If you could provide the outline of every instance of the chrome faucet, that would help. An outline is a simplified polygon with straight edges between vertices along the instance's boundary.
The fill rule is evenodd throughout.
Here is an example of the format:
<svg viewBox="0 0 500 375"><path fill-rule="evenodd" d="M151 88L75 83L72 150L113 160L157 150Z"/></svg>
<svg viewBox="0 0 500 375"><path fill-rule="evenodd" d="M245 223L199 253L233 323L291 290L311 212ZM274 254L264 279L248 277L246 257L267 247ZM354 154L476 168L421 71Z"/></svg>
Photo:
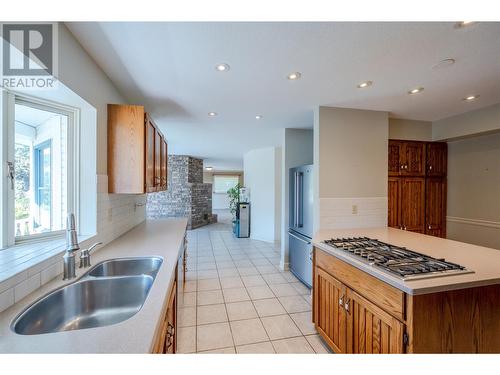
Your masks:
<svg viewBox="0 0 500 375"><path fill-rule="evenodd" d="M80 264L79 268L81 268L90 267L91 265L90 260L91 260L90 256L90 252L97 246L102 244L102 242L98 242L94 244L87 249L83 249L81 252L80 257Z"/></svg>
<svg viewBox="0 0 500 375"><path fill-rule="evenodd" d="M75 254L80 248L78 241L76 230L75 219L74 215L70 213L67 218L66 241L66 250L63 259L64 268L63 280L68 280L72 279L76 277L76 267ZM94 244L87 249L82 249L80 256L80 268L88 267L91 265L90 260L90 252L97 246L103 244L100 242Z"/></svg>
<svg viewBox="0 0 500 375"><path fill-rule="evenodd" d="M76 230L75 219L74 214L70 213L67 218L66 239L66 249L65 253L63 257L63 263L64 269L63 280L67 280L72 279L76 277L75 268L75 252L80 249L77 236Z"/></svg>

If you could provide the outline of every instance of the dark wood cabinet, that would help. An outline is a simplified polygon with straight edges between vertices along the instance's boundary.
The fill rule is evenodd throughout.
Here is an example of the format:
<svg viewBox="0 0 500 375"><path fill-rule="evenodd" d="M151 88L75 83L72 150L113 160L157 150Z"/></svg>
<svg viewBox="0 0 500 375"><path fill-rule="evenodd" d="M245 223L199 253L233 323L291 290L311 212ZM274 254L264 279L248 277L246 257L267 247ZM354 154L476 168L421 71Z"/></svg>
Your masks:
<svg viewBox="0 0 500 375"><path fill-rule="evenodd" d="M402 179L397 177L389 177L388 184L388 226L397 228L401 228L401 185Z"/></svg>
<svg viewBox="0 0 500 375"><path fill-rule="evenodd" d="M426 179L426 191L425 202L426 216L425 233L431 235L441 237L445 237L446 229L446 179L442 177L430 177Z"/></svg>
<svg viewBox="0 0 500 375"><path fill-rule="evenodd" d="M389 163L388 174L388 226L397 228L441 237L445 237L446 231L446 184L447 162L447 144L442 142L430 142L390 140L388 154Z"/></svg>
<svg viewBox="0 0 500 375"><path fill-rule="evenodd" d="M426 156L425 149L425 142L410 141L389 140L388 169L389 176L425 176L425 160Z"/></svg>
<svg viewBox="0 0 500 375"><path fill-rule="evenodd" d="M400 203L401 217L401 223L402 229L422 233L425 231L425 178L417 177L404 177L401 182L401 199Z"/></svg>
<svg viewBox="0 0 500 375"><path fill-rule="evenodd" d="M427 143L426 150L426 175L428 176L437 177L435 176L443 177L447 175L447 144L443 142L433 142L431 143Z"/></svg>
<svg viewBox="0 0 500 375"><path fill-rule="evenodd" d="M144 106L113 104L108 104L108 193L142 194L164 190L167 188L166 180L168 159L167 154L167 144L164 136L158 129L153 120L144 110Z"/></svg>
<svg viewBox="0 0 500 375"><path fill-rule="evenodd" d="M399 176L401 172L404 167L403 161L404 143L401 141L393 140L389 140L388 166L388 170L389 176Z"/></svg>

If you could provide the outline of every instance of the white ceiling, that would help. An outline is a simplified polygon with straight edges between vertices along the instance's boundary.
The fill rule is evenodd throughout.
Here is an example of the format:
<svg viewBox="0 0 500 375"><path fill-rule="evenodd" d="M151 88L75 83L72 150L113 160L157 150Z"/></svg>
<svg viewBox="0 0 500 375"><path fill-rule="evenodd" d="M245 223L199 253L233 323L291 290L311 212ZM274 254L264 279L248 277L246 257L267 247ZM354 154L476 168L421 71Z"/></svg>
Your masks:
<svg viewBox="0 0 500 375"><path fill-rule="evenodd" d="M322 105L389 111L393 117L433 121L500 102L500 23L478 23L457 30L452 23L333 23L70 23L66 25L130 102L145 105L169 139L169 151L178 154L188 154L205 158L205 165L212 165L217 169L233 169L241 167L242 154L252 149L281 144L281 129L289 127L302 128L312 127L314 106ZM444 58L455 58L457 63L443 70L431 68ZM223 73L214 70L217 63L229 63L231 70ZM361 90L356 88L357 83L372 79L374 86ZM299 81L288 81L286 75L295 71L303 73ZM479 100L467 104L462 98L471 94L480 94ZM411 96L406 91L422 85L425 92ZM206 116L211 110L219 114L215 117ZM254 120L257 114L264 115L261 121Z"/></svg>

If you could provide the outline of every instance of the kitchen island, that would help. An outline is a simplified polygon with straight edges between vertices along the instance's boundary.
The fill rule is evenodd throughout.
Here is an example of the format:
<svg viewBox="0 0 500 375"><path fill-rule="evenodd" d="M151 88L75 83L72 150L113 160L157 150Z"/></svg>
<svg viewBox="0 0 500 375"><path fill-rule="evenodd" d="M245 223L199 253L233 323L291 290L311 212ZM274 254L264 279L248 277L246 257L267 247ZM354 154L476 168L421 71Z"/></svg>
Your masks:
<svg viewBox="0 0 500 375"><path fill-rule="evenodd" d="M313 273L313 320L318 331L332 349L338 353L500 353L500 250L492 249L390 228L361 229L321 230L314 236ZM350 237L366 237L409 249L435 258L458 264L473 272L404 280L352 256L347 252L325 244L324 240Z"/></svg>
<svg viewBox="0 0 500 375"><path fill-rule="evenodd" d="M95 265L102 261L113 258L154 256L161 257L163 261L142 308L134 315L128 319L116 324L96 328L82 329L34 335L20 335L12 331L11 324L14 318L29 305L46 294L60 287L74 282L79 279L63 281L62 275L46 284L0 314L0 353L140 353L165 352L165 321L167 313L174 314L177 276L177 271L185 249L186 219L161 219L146 221L105 246L92 255L92 264ZM90 269L77 269L77 276L80 277ZM172 339L171 351L176 346Z"/></svg>

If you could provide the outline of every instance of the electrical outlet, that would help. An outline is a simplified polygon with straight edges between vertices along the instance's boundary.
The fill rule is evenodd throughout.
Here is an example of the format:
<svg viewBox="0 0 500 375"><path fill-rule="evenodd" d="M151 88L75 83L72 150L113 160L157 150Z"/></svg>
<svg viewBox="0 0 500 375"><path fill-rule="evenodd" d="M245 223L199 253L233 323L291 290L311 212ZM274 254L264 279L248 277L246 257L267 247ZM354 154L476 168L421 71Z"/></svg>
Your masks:
<svg viewBox="0 0 500 375"><path fill-rule="evenodd" d="M356 205L352 205L352 214L354 215L358 214L358 206Z"/></svg>

